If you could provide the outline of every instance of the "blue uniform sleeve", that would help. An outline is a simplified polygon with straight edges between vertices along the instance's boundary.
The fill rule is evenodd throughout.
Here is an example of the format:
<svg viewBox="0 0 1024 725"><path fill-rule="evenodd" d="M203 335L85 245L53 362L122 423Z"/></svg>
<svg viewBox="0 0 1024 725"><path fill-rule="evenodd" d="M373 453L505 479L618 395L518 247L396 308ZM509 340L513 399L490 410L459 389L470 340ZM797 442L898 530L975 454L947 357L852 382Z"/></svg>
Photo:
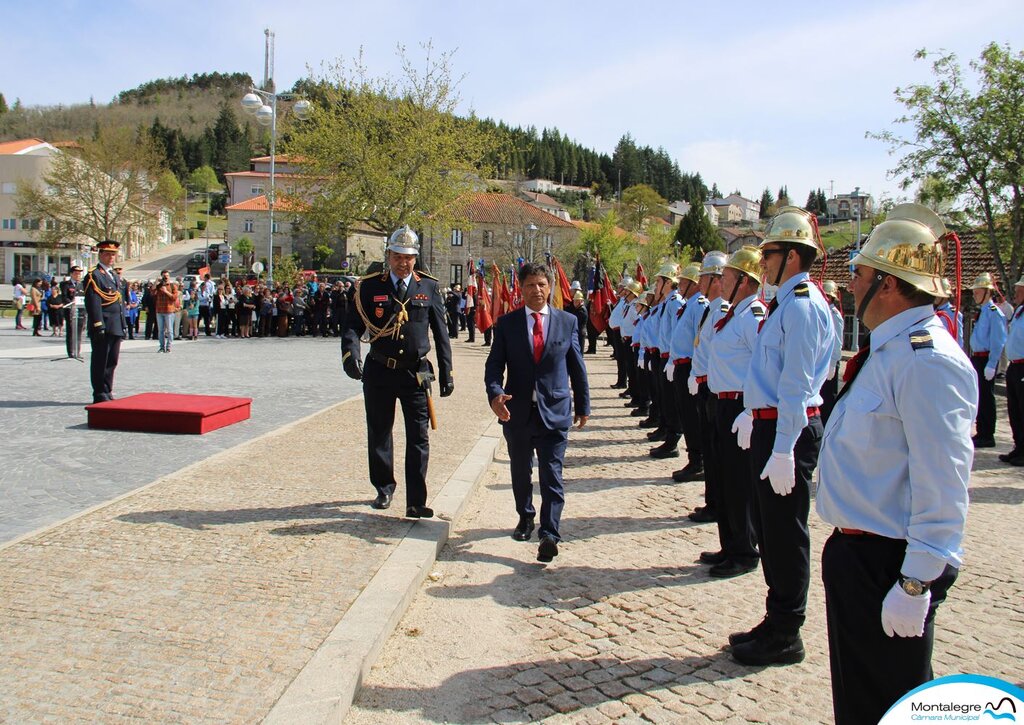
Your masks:
<svg viewBox="0 0 1024 725"><path fill-rule="evenodd" d="M783 314L783 327L785 331L782 365L778 385L778 419L773 452L788 454L794 450L796 442L808 421L806 410L814 399L818 398L818 391L825 378L833 332L830 312L820 310L808 300L796 300L779 311Z"/></svg>
<svg viewBox="0 0 1024 725"><path fill-rule="evenodd" d="M998 364L1007 338L1007 328L1005 316L997 307L989 316L989 333L990 353L987 367L995 368Z"/></svg>

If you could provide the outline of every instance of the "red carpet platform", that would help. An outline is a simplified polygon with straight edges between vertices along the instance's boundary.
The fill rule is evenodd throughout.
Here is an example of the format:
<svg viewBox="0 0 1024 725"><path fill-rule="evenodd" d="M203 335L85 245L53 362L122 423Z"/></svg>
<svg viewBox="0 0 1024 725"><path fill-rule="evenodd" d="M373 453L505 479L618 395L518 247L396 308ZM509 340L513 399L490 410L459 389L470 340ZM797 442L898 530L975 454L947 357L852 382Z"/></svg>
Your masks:
<svg viewBox="0 0 1024 725"><path fill-rule="evenodd" d="M89 428L149 432L195 434L203 434L249 418L252 399L248 398L160 393L145 393L117 400L87 405Z"/></svg>

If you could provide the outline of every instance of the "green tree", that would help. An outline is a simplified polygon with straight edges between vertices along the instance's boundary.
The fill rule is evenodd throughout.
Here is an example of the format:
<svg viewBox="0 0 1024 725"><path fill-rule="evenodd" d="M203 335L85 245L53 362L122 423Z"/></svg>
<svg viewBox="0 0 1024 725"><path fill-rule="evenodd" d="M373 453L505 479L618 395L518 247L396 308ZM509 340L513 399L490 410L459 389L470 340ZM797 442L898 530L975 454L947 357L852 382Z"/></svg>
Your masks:
<svg viewBox="0 0 1024 725"><path fill-rule="evenodd" d="M302 281L302 271L294 254L280 257L275 256L273 262L273 268L274 282L277 284L286 285L292 289Z"/></svg>
<svg viewBox="0 0 1024 725"><path fill-rule="evenodd" d="M891 151L904 153L894 170L905 189L929 177L935 177L970 221L981 224L1005 289L1013 285L1024 268L1024 123L1024 54L1012 51L1009 46L992 43L969 66L978 78L967 83L956 54L942 53L932 60L933 83L896 88L895 97L908 111L896 123L911 126L911 134L907 137L891 131L866 134L890 145ZM915 55L920 60L932 55L923 49Z"/></svg>
<svg viewBox="0 0 1024 725"><path fill-rule="evenodd" d="M404 72L400 80L371 78L358 58L350 70L339 62L330 68L330 78L320 79L310 121L293 126L286 150L301 157L308 182L303 192L311 204L307 216L308 227L319 239L332 243L342 230L359 223L386 233L405 223L419 229L427 216L454 227L467 222L453 217L456 199L471 187L474 178L487 175L483 159L496 148L496 137L475 119L456 118L457 82L452 76L450 52L434 57L430 44L423 46L426 56L425 66L418 70L400 45L398 50Z"/></svg>
<svg viewBox="0 0 1024 725"><path fill-rule="evenodd" d="M19 185L16 198L17 214L22 218L49 219L57 222L47 228L42 224L37 238L42 245L54 245L73 233L99 242L105 239L123 240L137 234L156 236L158 229L158 216L148 211L156 204L168 203L160 195L161 188L157 180L161 178L163 155L148 135L138 136L128 128L98 128L94 138L81 139L75 153L59 152L52 155L49 170L42 176L40 185Z"/></svg>
<svg viewBox="0 0 1024 725"><path fill-rule="evenodd" d="M233 249L239 255L242 266L248 268L252 265L251 256L255 249L253 241L248 236L243 236L236 239Z"/></svg>
<svg viewBox="0 0 1024 725"><path fill-rule="evenodd" d="M775 200L769 188L767 186L761 195L760 204L759 218L763 219L768 218L771 214L770 209L774 208Z"/></svg>
<svg viewBox="0 0 1024 725"><path fill-rule="evenodd" d="M661 215L667 202L657 191L647 184L638 184L629 187L623 191L620 207L623 220L629 230L636 232L642 231L648 218Z"/></svg>
<svg viewBox="0 0 1024 725"><path fill-rule="evenodd" d="M0 93L0 114L7 113L9 109L6 101L2 93Z"/></svg>
<svg viewBox="0 0 1024 725"><path fill-rule="evenodd" d="M724 198L721 192L717 186L717 183L713 183L710 193L710 198L715 199Z"/></svg>
<svg viewBox="0 0 1024 725"><path fill-rule="evenodd" d="M717 249L724 249L724 242L716 227L712 224L702 204L693 204L680 223L675 235L675 242L680 249L688 249L691 257L703 257L704 253Z"/></svg>
<svg viewBox="0 0 1024 725"><path fill-rule="evenodd" d="M219 190L221 187L215 171L211 166L205 165L197 168L190 173L188 179L188 187L200 193L207 193Z"/></svg>
<svg viewBox="0 0 1024 725"><path fill-rule="evenodd" d="M334 248L326 244L318 244L314 246L312 256L312 267L318 270L323 269L328 259L334 252Z"/></svg>

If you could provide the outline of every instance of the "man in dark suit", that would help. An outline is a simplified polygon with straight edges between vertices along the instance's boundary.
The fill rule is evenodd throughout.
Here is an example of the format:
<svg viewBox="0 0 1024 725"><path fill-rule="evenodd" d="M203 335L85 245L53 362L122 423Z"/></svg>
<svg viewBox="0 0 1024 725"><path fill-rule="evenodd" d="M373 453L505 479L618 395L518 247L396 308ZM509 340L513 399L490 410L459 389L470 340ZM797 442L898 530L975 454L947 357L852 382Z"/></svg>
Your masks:
<svg viewBox="0 0 1024 725"><path fill-rule="evenodd" d="M419 249L419 237L406 225L393 233L388 244L387 265L384 271L361 277L349 306L341 342L343 367L349 377L362 381L367 424L370 480L378 495L371 505L378 509L389 509L396 485L393 469L393 429L396 400L401 401L407 440L405 463L407 518L431 518L434 511L427 507L426 475L429 455L428 424L430 415L429 382L422 375L432 373L433 368L426 356L431 348L429 337L433 334L438 365L437 376L441 397L450 396L454 389L451 350L441 294L436 279L414 269ZM361 357L360 337L368 334L370 346L364 370Z"/></svg>
<svg viewBox="0 0 1024 725"><path fill-rule="evenodd" d="M538 561L549 562L558 555L559 523L564 503L562 476L563 461L570 424L585 426L590 413L589 386L579 338L578 322L573 314L552 308L548 303L554 275L546 264L526 263L518 273L525 306L500 317L494 326L493 342L485 367L485 387L491 407L502 423L510 457L512 485L519 521L513 533L515 540L528 541L534 528L535 512L532 499L532 458L536 451L542 501L540 519Z"/></svg>
<svg viewBox="0 0 1024 725"><path fill-rule="evenodd" d="M113 400L112 392L114 371L117 365L121 343L127 333L125 319L125 305L121 293L122 283L113 266L120 245L117 241L105 240L97 245L99 263L87 276L85 284L85 300L88 330L92 350L90 372L94 403Z"/></svg>
<svg viewBox="0 0 1024 725"><path fill-rule="evenodd" d="M70 278L60 284L60 298L66 325L66 346L68 358L81 359L81 340L85 325L85 318L77 302L77 297L83 294L82 281L83 268L77 265L71 267Z"/></svg>

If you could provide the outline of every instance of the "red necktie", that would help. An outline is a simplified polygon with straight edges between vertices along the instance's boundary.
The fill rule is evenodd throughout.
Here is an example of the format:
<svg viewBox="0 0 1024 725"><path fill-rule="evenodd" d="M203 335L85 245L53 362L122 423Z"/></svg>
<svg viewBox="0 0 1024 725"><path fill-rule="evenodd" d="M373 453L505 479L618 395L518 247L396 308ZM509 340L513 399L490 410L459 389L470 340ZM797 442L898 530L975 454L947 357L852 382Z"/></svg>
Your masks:
<svg viewBox="0 0 1024 725"><path fill-rule="evenodd" d="M729 310L724 317L715 324L715 331L721 331L728 322L734 315L734 308L731 306Z"/></svg>
<svg viewBox="0 0 1024 725"><path fill-rule="evenodd" d="M843 376L843 381L848 384L853 382L860 370L870 350L870 345L865 345L852 357L848 361L845 368Z"/></svg>
<svg viewBox="0 0 1024 725"><path fill-rule="evenodd" d="M533 330L533 355L535 363L539 363L542 355L544 346L543 327L541 313L537 312L532 313L535 320Z"/></svg>
<svg viewBox="0 0 1024 725"><path fill-rule="evenodd" d="M769 304L765 315L760 322L758 328L759 333L770 315L778 306L778 298L774 297Z"/></svg>

